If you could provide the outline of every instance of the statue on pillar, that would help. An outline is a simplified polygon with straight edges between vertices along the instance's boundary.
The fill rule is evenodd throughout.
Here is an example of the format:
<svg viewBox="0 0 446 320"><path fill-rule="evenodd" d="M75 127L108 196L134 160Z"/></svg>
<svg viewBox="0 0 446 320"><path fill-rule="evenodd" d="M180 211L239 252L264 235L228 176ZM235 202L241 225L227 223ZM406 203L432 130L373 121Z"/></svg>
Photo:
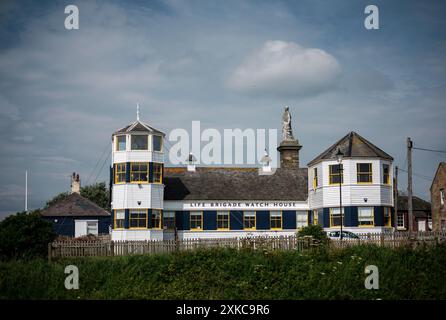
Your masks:
<svg viewBox="0 0 446 320"><path fill-rule="evenodd" d="M293 133L292 135L291 119L291 115L289 111L289 107L285 105L284 112L282 119L283 120L282 129L282 136L284 141L287 140L294 140Z"/></svg>

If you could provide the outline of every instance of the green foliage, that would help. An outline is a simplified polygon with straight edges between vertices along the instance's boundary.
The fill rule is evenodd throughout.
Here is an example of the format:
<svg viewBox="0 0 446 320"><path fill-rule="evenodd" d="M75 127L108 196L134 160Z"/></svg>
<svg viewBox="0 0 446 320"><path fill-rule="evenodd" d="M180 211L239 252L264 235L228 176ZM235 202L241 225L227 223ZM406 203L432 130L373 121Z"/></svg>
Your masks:
<svg viewBox="0 0 446 320"><path fill-rule="evenodd" d="M12 261L0 264L0 299L183 299L446 299L446 273L444 269L446 262L446 245L440 245L428 248L421 247L414 250L406 248L393 249L368 245L328 251L309 251L302 253L291 251L277 251L265 253L261 251L226 249L200 250L189 252L180 252L172 254L99 258L68 259L48 264L44 259L24 262ZM64 267L74 263L79 269L80 290L65 290L64 285ZM379 290L367 290L364 286L365 274L364 267L372 264L379 267Z"/></svg>
<svg viewBox="0 0 446 320"><path fill-rule="evenodd" d="M47 255L48 243L54 240L56 236L52 229L52 224L40 218L38 211L36 211L28 214L24 212L9 216L0 222L0 259L3 260L12 258L21 259L27 259L37 257L43 257Z"/></svg>
<svg viewBox="0 0 446 320"><path fill-rule="evenodd" d="M326 233L321 226L317 225L309 225L302 228L297 232L297 236L300 237L310 236L318 242L321 243L327 243L329 239Z"/></svg>
<svg viewBox="0 0 446 320"><path fill-rule="evenodd" d="M82 186L80 190L80 194L84 197L92 201L98 205L106 210L110 211L109 190L104 182L99 182L101 183L97 183L83 187ZM67 197L69 195L68 191L57 195L52 199L47 202L45 207L49 207L56 202Z"/></svg>

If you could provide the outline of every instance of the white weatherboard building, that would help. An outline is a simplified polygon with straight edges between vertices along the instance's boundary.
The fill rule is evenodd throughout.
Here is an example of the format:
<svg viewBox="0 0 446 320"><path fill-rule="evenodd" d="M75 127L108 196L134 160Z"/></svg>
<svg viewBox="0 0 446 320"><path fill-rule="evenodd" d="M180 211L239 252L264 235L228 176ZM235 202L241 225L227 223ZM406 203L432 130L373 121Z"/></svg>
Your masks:
<svg viewBox="0 0 446 320"><path fill-rule="evenodd" d="M287 108L284 114L283 140L278 148L280 155L280 167L272 174L259 174L258 168L234 167L164 167L163 141L164 133L139 120L115 132L112 136L111 192L112 196L112 240L149 240L197 238L242 237L250 235L292 235L301 227L311 224L317 224L328 230L338 230L341 224L340 205L340 181L342 190L343 228L356 233L378 232L392 227L393 197L392 157L356 133L352 131L309 163L307 169L299 166L299 152L302 147L292 134L291 119ZM336 159L339 150L344 156L341 162ZM269 170L267 166L261 170Z"/></svg>

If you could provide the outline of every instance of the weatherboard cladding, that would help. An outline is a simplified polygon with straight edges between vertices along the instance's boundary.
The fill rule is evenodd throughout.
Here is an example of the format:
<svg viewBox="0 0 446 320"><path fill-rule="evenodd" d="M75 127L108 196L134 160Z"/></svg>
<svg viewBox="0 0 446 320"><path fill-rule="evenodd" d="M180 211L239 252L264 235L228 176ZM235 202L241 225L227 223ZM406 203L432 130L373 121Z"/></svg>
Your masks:
<svg viewBox="0 0 446 320"><path fill-rule="evenodd" d="M195 172L190 172L183 168L165 168L164 173L164 200L255 200L274 201L278 200L287 201L306 201L308 196L307 183L307 168L291 169L278 168L274 174L270 175L259 175L258 168L201 167L197 168Z"/></svg>
<svg viewBox="0 0 446 320"><path fill-rule="evenodd" d="M336 159L336 154L339 150L343 153L345 158L379 158L389 160L394 160L391 156L361 136L357 133L352 131L338 141L314 159L307 164L311 166L322 160L331 160Z"/></svg>

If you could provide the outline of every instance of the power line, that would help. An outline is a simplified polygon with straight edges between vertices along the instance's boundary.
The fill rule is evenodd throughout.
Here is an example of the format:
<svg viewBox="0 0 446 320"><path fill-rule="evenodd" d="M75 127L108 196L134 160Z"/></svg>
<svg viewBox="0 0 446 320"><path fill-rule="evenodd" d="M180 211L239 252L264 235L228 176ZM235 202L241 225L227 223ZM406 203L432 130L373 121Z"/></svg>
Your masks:
<svg viewBox="0 0 446 320"><path fill-rule="evenodd" d="M413 147L413 149L425 151L431 152L442 153L446 153L446 151L442 150L438 150L423 148Z"/></svg>
<svg viewBox="0 0 446 320"><path fill-rule="evenodd" d="M109 148L110 146L108 142L106 145L106 147L97 161L86 182L86 184L87 186L89 182L94 173L102 159L106 152Z"/></svg>
<svg viewBox="0 0 446 320"><path fill-rule="evenodd" d="M433 180L433 178L425 175L413 172L413 175L426 180L431 181ZM399 170L403 171L407 173L408 171L399 167L398 170Z"/></svg>

